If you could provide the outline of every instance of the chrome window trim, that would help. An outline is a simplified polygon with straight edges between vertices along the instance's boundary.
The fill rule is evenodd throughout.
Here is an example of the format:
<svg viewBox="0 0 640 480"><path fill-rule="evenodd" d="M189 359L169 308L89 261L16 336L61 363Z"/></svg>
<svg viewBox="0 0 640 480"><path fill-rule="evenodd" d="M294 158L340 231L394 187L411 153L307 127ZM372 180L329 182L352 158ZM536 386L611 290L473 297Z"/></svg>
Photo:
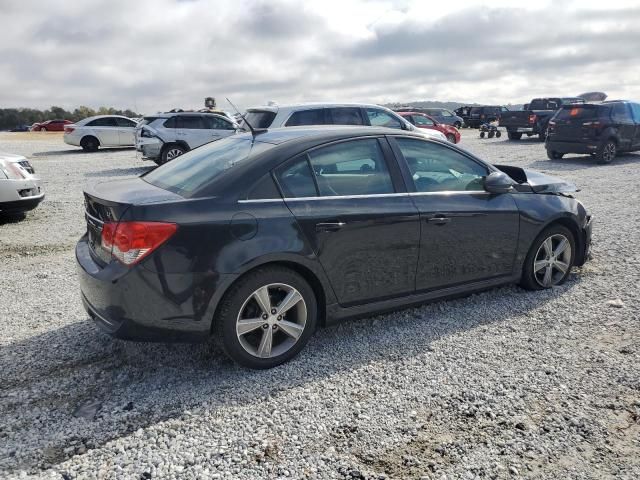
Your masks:
<svg viewBox="0 0 640 480"><path fill-rule="evenodd" d="M238 203L263 203L289 201L307 201L330 200L339 200L365 198L379 198L402 197L441 195L466 194L489 194L489 192L483 190L469 191L457 191L420 192L408 192L381 194L349 195L324 196L308 197L271 198L269 199L242 199L238 200Z"/></svg>
<svg viewBox="0 0 640 480"><path fill-rule="evenodd" d="M482 190L472 190L468 191L466 190L462 191L454 190L450 190L448 191L422 192L410 192L408 196L425 196L430 195L445 194L449 195L454 194L489 194L489 192Z"/></svg>

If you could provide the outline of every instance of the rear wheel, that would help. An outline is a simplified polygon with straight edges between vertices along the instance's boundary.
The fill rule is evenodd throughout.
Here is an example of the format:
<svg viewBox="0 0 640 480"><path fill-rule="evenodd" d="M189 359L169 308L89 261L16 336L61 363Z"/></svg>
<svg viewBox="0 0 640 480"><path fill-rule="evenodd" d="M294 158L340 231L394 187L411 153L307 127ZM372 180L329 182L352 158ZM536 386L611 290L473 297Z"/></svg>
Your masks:
<svg viewBox="0 0 640 480"><path fill-rule="evenodd" d="M501 133L498 129L495 134L496 138L500 138L501 137Z"/></svg>
<svg viewBox="0 0 640 480"><path fill-rule="evenodd" d="M458 129L462 127L462 124L459 122L457 121L453 123L454 127L458 128Z"/></svg>
<svg viewBox="0 0 640 480"><path fill-rule="evenodd" d="M491 130L488 133L488 138L493 138L495 134L495 132Z"/></svg>
<svg viewBox="0 0 640 480"><path fill-rule="evenodd" d="M608 164L613 161L617 154L617 147L616 143L612 140L607 140L598 151L595 156L599 164Z"/></svg>
<svg viewBox="0 0 640 480"><path fill-rule="evenodd" d="M546 138L546 131L544 132L540 132L538 135L538 139L540 142L544 142Z"/></svg>
<svg viewBox="0 0 640 480"><path fill-rule="evenodd" d="M554 225L544 230L533 243L525 260L521 281L521 287L531 290L547 289L565 282L574 263L575 241L573 234L565 227L560 225Z"/></svg>
<svg viewBox="0 0 640 480"><path fill-rule="evenodd" d="M317 306L314 292L307 282L297 273L288 269L276 266L261 268L240 279L225 295L220 305L215 323L215 334L223 349L230 358L241 365L249 368L262 369L272 368L289 360L298 354L308 341L315 330L317 321Z"/></svg>
<svg viewBox="0 0 640 480"><path fill-rule="evenodd" d="M97 151L99 147L99 143L98 139L92 136L87 136L82 138L80 144L83 150L87 152L92 152Z"/></svg>
<svg viewBox="0 0 640 480"><path fill-rule="evenodd" d="M564 154L560 153L555 151L547 150L547 155L550 160L558 160L562 159Z"/></svg>
<svg viewBox="0 0 640 480"><path fill-rule="evenodd" d="M47 128L45 127L40 127L39 131L42 132L46 132L47 130Z"/></svg>
<svg viewBox="0 0 640 480"><path fill-rule="evenodd" d="M185 153L186 150L182 147L176 144L171 144L164 147L162 151L160 156L161 164L166 163L172 160Z"/></svg>
<svg viewBox="0 0 640 480"><path fill-rule="evenodd" d="M451 143L455 144L456 142L456 138L454 134L450 133L446 135L447 140Z"/></svg>
<svg viewBox="0 0 640 480"><path fill-rule="evenodd" d="M522 134L521 132L517 132L507 131L509 140L520 140L522 136Z"/></svg>
<svg viewBox="0 0 640 480"><path fill-rule="evenodd" d="M485 133L486 132L482 131L480 133L480 138L484 138L485 137Z"/></svg>

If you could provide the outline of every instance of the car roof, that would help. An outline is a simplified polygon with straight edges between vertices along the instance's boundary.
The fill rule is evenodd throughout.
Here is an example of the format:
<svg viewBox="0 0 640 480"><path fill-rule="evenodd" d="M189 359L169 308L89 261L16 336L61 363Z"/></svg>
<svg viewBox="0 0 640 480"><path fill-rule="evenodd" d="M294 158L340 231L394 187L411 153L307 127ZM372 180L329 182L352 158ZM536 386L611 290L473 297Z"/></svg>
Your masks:
<svg viewBox="0 0 640 480"><path fill-rule="evenodd" d="M108 114L106 115L98 115L84 118L82 121L89 120L93 120L103 118L123 118L131 120L129 119L131 118L121 115L114 115Z"/></svg>
<svg viewBox="0 0 640 480"><path fill-rule="evenodd" d="M418 133L409 131L380 127L337 125L323 125L321 126L306 126L279 128L270 129L256 134L255 139L256 142L266 143L277 145L303 138L311 140L327 141L338 140L342 138L352 138L376 135L408 135L423 139L426 138ZM233 136L236 138L251 137L252 133L244 133Z"/></svg>
<svg viewBox="0 0 640 480"><path fill-rule="evenodd" d="M177 115L186 116L199 116L204 115L217 117L221 117L227 120L231 120L224 114L209 112L190 112L184 111L182 112L160 112L156 114L145 115L144 119L145 118L170 118Z"/></svg>
<svg viewBox="0 0 640 480"><path fill-rule="evenodd" d="M269 105L253 107L248 108L247 111L264 111L277 112L281 110L290 110L314 108L350 107L369 108L381 108L389 110L388 108L380 105L374 104L350 102L302 102L304 103L277 105Z"/></svg>

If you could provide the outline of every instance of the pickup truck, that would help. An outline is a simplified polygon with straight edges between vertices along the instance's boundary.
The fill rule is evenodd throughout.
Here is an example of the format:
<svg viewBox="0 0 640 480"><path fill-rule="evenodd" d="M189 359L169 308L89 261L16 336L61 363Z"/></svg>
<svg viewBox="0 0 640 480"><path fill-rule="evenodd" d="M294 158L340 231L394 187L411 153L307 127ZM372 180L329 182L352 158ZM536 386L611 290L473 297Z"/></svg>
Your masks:
<svg viewBox="0 0 640 480"><path fill-rule="evenodd" d="M530 103L525 105L523 111L510 111L502 114L499 125L506 128L509 140L519 140L523 133L529 136L537 135L540 142L545 140L549 121L559 108L560 109L563 105L574 104L581 104L585 103L585 99L581 97L565 97L563 98L535 98Z"/></svg>

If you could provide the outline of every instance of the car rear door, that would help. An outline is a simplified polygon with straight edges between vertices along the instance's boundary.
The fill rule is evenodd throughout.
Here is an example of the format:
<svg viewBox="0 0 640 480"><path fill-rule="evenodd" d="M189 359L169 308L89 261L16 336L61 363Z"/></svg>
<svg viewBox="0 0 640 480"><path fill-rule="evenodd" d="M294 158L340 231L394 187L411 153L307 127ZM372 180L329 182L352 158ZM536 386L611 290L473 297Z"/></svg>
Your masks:
<svg viewBox="0 0 640 480"><path fill-rule="evenodd" d="M220 137L214 137L213 131L208 128L202 115L179 115L176 120L176 139L185 142L191 150L205 144L210 142Z"/></svg>
<svg viewBox="0 0 640 480"><path fill-rule="evenodd" d="M625 103L616 103L612 105L611 118L615 125L618 132L619 150L630 150L635 141L636 131L636 125L632 117L629 104Z"/></svg>
<svg viewBox="0 0 640 480"><path fill-rule="evenodd" d="M295 216L305 237L309 241L328 277L339 302L343 306L355 305L413 293L415 286L415 272L418 255L420 228L418 211L405 190L398 166L385 139L371 137L344 141L316 148L293 159L277 169L276 176L287 205Z"/></svg>
<svg viewBox="0 0 640 480"><path fill-rule="evenodd" d="M489 172L486 166L459 151L438 143L408 137L392 137L390 141L396 153L403 161L402 168L413 199L420 213L422 230L420 244L420 252L416 276L416 288L418 292L438 289L503 277L507 278L513 275L519 232L519 211L511 194L494 194L486 192L483 187L483 179Z"/></svg>
<svg viewBox="0 0 640 480"><path fill-rule="evenodd" d="M91 133L98 138L101 146L115 146L119 145L119 140L118 125L113 117L102 117L92 121L86 126L91 127Z"/></svg>

